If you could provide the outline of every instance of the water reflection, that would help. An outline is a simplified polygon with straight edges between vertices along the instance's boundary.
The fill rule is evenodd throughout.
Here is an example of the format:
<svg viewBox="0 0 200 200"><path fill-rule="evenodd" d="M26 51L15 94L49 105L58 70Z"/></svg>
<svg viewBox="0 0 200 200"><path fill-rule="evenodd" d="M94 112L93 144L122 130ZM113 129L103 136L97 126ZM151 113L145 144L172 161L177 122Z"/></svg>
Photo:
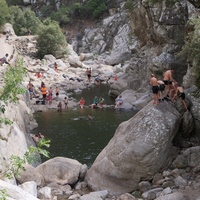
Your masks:
<svg viewBox="0 0 200 200"><path fill-rule="evenodd" d="M58 156L62 156L75 159L84 164L84 163L90 166L101 151L108 143L113 136L117 128L120 123L129 119L134 116L136 112L131 110L127 111L123 110L114 110L113 108L99 109L95 109L87 108L81 109L71 109L65 110L61 112L53 111L40 112L35 114L35 118L38 123L38 128L34 130L34 133L40 132L47 138L51 139L51 145L49 149L51 158ZM88 101L93 98L93 95L106 96L107 93L104 87L102 91L106 94L103 94L95 88L95 92L90 90L88 94L83 93L75 95L78 100L82 95ZM104 98L111 104L113 100L108 97ZM90 113L93 119L89 121L87 117Z"/></svg>

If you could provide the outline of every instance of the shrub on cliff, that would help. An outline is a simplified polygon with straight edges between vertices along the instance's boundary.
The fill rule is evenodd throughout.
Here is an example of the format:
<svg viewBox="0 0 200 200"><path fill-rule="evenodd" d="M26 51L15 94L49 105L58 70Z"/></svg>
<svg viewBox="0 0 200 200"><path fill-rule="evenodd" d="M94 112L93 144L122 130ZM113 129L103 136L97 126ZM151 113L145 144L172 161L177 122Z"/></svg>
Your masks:
<svg viewBox="0 0 200 200"><path fill-rule="evenodd" d="M4 24L8 19L10 17L9 10L7 4L5 0L0 0L0 26Z"/></svg>
<svg viewBox="0 0 200 200"><path fill-rule="evenodd" d="M46 20L45 20L43 25L40 26L37 39L37 43L36 46L38 50L37 54L39 58L43 58L45 56L43 55L51 54L55 56L56 57L60 57L64 54L66 53L66 40L64 35L57 22L52 22L48 19Z"/></svg>
<svg viewBox="0 0 200 200"><path fill-rule="evenodd" d="M185 41L185 45L184 45L180 54L181 57L187 58L187 60L191 62L195 68L195 80L196 84L200 89L200 19L198 18L190 21L189 25L190 27L190 31L187 36Z"/></svg>

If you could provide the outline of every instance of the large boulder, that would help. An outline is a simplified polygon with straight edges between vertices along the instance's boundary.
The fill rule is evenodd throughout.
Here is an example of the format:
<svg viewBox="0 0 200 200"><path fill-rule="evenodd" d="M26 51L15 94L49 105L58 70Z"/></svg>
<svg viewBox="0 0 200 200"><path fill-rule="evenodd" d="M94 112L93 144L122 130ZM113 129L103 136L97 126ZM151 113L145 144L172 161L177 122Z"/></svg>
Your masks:
<svg viewBox="0 0 200 200"><path fill-rule="evenodd" d="M49 160L43 163L36 168L36 172L37 172L43 175L46 185L53 182L61 185L65 185L67 184L72 185L76 183L78 181L80 173L82 169L82 164L77 161L76 160L62 157L56 157L54 158Z"/></svg>
<svg viewBox="0 0 200 200"><path fill-rule="evenodd" d="M114 136L98 156L92 166L88 171L85 179L89 186L94 190L108 190L110 194L120 194L132 191L138 189L138 183L143 180L151 180L154 174L167 167L171 162L177 152L177 148L173 146L173 139L178 131L181 120L181 117L177 110L167 102L163 102L156 106L153 106L151 101L149 104L129 120L120 124L116 131Z"/></svg>
<svg viewBox="0 0 200 200"><path fill-rule="evenodd" d="M20 170L20 175L16 177L17 181L21 184L31 181L34 181L37 185L38 186L44 186L44 179L42 175L36 171L36 169L32 166L28 164L27 164L25 165L24 166L25 170Z"/></svg>
<svg viewBox="0 0 200 200"><path fill-rule="evenodd" d="M6 194L9 196L5 198L7 199L18 200L40 200L29 193L19 187L15 185L13 185L7 182L5 182L1 180L0 181L0 190L3 191L1 190L6 190Z"/></svg>

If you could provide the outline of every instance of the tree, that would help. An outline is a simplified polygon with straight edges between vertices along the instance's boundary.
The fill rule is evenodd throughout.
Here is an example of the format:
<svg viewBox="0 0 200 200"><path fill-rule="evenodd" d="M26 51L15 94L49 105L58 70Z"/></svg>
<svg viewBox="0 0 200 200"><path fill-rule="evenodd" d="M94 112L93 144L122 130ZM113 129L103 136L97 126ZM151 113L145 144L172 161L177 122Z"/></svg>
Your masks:
<svg viewBox="0 0 200 200"><path fill-rule="evenodd" d="M69 8L62 6L58 11L52 12L51 16L50 16L52 20L54 20L58 22L59 22L60 25L67 24L65 23L69 22Z"/></svg>
<svg viewBox="0 0 200 200"><path fill-rule="evenodd" d="M37 31L37 28L42 24L40 20L36 15L35 12L34 12L29 9L25 9L24 12L24 17L26 22L25 27L27 31L29 28L34 35Z"/></svg>
<svg viewBox="0 0 200 200"><path fill-rule="evenodd" d="M40 26L41 22L38 17L36 17L35 13L29 9L22 10L22 9L17 6L12 6L10 7L9 8L11 14L10 21L11 25L12 24L15 31L17 35L23 35L27 32L28 28L34 35L37 31L37 28Z"/></svg>
<svg viewBox="0 0 200 200"><path fill-rule="evenodd" d="M200 89L200 20L199 18L195 19L197 18L193 19L189 22L190 27L193 27L193 31L192 31L187 35L186 39L185 44L183 47L181 53L180 51L180 56L181 56L188 59L187 60L191 62L195 68L195 80L196 84Z"/></svg>
<svg viewBox="0 0 200 200"><path fill-rule="evenodd" d="M0 26L4 24L9 18L10 16L8 6L5 0L0 0Z"/></svg>
<svg viewBox="0 0 200 200"><path fill-rule="evenodd" d="M43 58L43 56L47 54L51 54L55 56L55 57L62 56L60 55L66 53L66 42L65 37L60 28L57 22L52 22L48 19L46 20L45 20L43 25L40 26L38 34L36 48L37 46L38 52L38 56L39 58Z"/></svg>
<svg viewBox="0 0 200 200"><path fill-rule="evenodd" d="M25 27L24 29L26 22L26 20L25 20L23 11L17 6L12 6L10 7L9 8L11 14L10 21L10 22L13 26L14 30L17 35L23 35L25 30Z"/></svg>

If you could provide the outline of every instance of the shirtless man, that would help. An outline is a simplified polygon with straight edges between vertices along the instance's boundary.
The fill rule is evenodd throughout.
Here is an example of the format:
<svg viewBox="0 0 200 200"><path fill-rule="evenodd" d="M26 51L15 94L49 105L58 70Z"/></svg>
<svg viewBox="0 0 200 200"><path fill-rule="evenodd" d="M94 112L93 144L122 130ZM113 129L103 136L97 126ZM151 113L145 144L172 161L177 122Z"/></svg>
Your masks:
<svg viewBox="0 0 200 200"><path fill-rule="evenodd" d="M174 101L176 97L180 97L182 100L183 105L187 111L187 106L185 100L185 94L183 89L178 83L178 86L175 93L174 97L172 101L174 102Z"/></svg>
<svg viewBox="0 0 200 200"><path fill-rule="evenodd" d="M157 79L155 78L154 74L151 74L150 85L151 83L153 94L154 100L153 104L156 105L158 100L158 91L159 91Z"/></svg>
<svg viewBox="0 0 200 200"><path fill-rule="evenodd" d="M163 82L165 83L166 87L165 93L165 97L166 99L170 91L170 84L171 86L172 82L177 83L172 77L172 73L174 72L174 68L170 68L172 69L166 71L164 74Z"/></svg>

